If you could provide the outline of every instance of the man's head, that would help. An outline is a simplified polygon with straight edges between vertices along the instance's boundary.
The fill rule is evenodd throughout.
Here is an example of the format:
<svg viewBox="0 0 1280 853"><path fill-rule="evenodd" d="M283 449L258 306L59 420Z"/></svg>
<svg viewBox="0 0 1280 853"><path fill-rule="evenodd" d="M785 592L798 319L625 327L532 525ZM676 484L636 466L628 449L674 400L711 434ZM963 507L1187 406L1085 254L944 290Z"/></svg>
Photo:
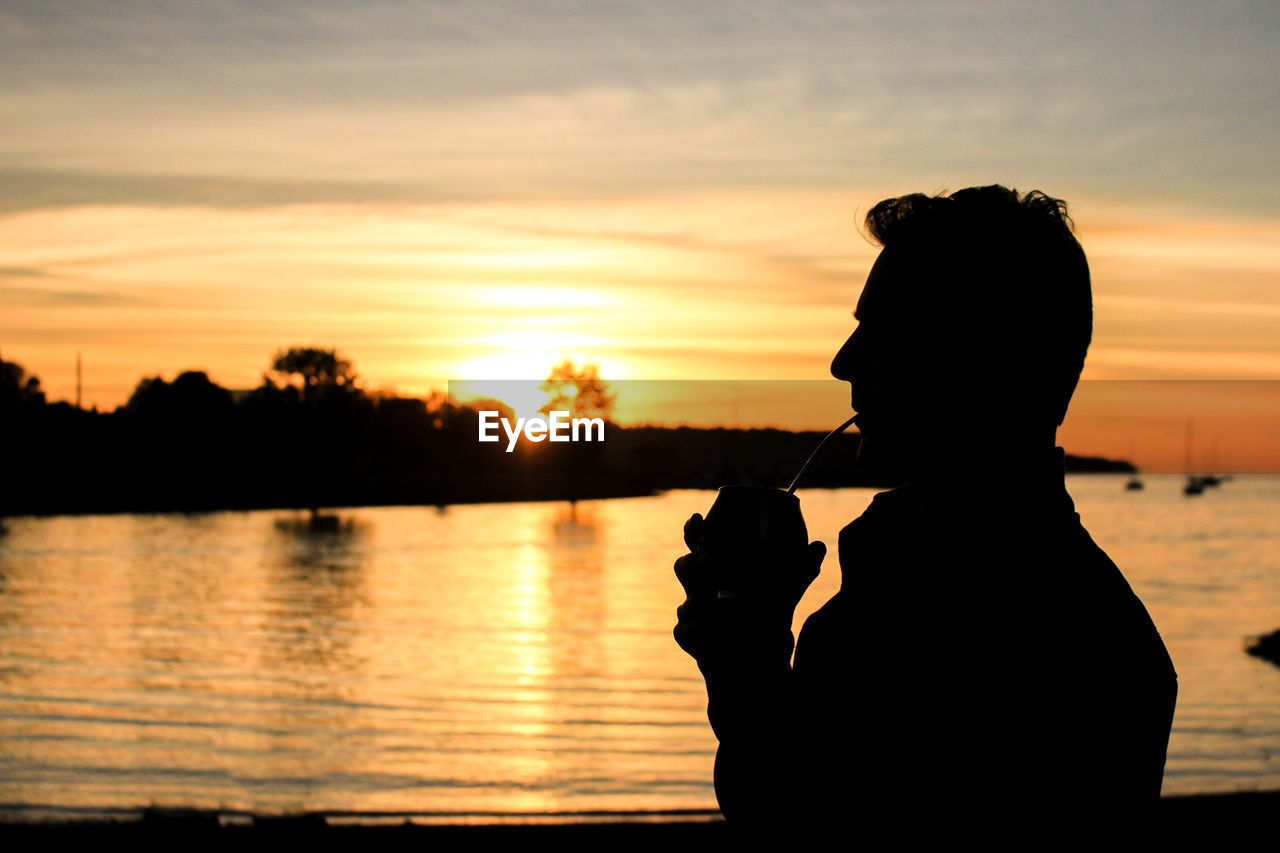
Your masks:
<svg viewBox="0 0 1280 853"><path fill-rule="evenodd" d="M1076 385L1091 336L1092 318L1090 279L1084 252L1073 235L1065 204L1036 190L1023 195L1001 186L987 186L934 197L917 194L881 201L866 216L867 232L884 247L869 275L855 313L860 325L833 360L832 374L852 383L852 400L863 436L862 462L887 474L909 476L954 451L946 446L954 439L990 452L1051 442Z"/></svg>

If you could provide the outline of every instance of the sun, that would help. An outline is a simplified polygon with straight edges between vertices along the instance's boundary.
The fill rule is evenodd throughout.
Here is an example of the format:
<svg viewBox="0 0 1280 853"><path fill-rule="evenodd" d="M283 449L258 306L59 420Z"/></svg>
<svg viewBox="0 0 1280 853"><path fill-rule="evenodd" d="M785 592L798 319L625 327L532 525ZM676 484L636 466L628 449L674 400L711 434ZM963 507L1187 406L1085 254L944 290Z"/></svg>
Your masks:
<svg viewBox="0 0 1280 853"><path fill-rule="evenodd" d="M455 404L465 404L484 399L496 399L510 406L518 418L529 418L539 414L539 409L549 401L548 394L538 389L543 380L537 379L507 380L451 380L449 384L449 394L451 402Z"/></svg>
<svg viewBox="0 0 1280 853"><path fill-rule="evenodd" d="M485 354L455 362L452 366L449 381L450 396L457 402L464 403L469 399L486 398L498 399L513 407L518 417L531 417L549 401L548 394L538 389L555 366L568 359L578 365L595 364L601 377L610 382L626 378L626 366L616 359L595 357L593 353L609 350L606 342L592 337L551 331L526 329L486 335L480 341Z"/></svg>

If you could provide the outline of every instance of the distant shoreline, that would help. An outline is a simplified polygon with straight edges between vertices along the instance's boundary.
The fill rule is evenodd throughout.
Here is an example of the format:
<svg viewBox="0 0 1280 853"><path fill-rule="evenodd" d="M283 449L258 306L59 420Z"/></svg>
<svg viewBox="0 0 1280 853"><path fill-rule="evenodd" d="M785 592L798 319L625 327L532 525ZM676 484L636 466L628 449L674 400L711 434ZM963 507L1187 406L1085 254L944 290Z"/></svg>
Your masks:
<svg viewBox="0 0 1280 853"><path fill-rule="evenodd" d="M517 442L485 441L486 410L407 398L373 398L342 384L314 394L267 385L238 402L199 373L188 373L171 384L149 379L129 405L109 415L36 400L0 420L0 435L7 450L4 489L0 489L0 516L236 511L301 508L317 513L338 506L425 506L522 501L585 500L650 495L674 489L706 489L727 484L786 487L828 433L761 428L623 426L606 420L595 439L557 442L554 435ZM847 432L832 438L818 464L807 470L803 487L890 487L898 485L863 469L858 460L860 434ZM1134 471L1125 461L1071 456L1068 471ZM984 458L942 435L939 448L980 476Z"/></svg>
<svg viewBox="0 0 1280 853"><path fill-rule="evenodd" d="M532 486L528 482L487 495L473 490L459 490L453 497L415 501L390 500L383 502L374 500L347 504L323 505L319 509L320 518L360 509L396 507L441 508L452 506L530 502L559 503L573 501L605 500L655 496L673 490L694 490L713 491L719 487L700 483L671 485L655 488L632 483L618 487L584 488L581 483L540 483ZM0 518L7 518L137 514L171 514L198 515L220 512L253 512L270 511L308 513L309 507L275 502L249 503L221 503L198 506L143 502L137 505L68 507L45 510L9 512ZM1133 468L1128 462L1094 457L1075 457L1067 455L1066 474L1093 474L1119 476L1133 473ZM848 482L827 480L811 485L803 485L803 489L833 489L856 488L889 489L894 485L870 481L865 478L850 478Z"/></svg>

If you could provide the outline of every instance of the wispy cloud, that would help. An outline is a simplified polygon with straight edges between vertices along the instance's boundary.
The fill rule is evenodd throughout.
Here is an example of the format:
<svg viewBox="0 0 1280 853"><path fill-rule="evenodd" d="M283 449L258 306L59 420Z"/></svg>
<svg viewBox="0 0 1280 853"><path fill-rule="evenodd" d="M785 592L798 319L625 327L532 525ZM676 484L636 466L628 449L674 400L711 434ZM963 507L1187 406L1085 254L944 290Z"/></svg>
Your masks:
<svg viewBox="0 0 1280 853"><path fill-rule="evenodd" d="M0 186L5 187L0 199L0 214L51 208L86 206L255 208L303 204L346 204L433 203L457 200L438 187L382 181L333 181L290 179L261 179L174 174L109 173L78 170L32 169L0 169Z"/></svg>
<svg viewBox="0 0 1280 853"><path fill-rule="evenodd" d="M54 307L108 305L145 305L146 301L120 292L114 289L82 289L69 285L62 276L36 266L0 266L0 305Z"/></svg>
<svg viewBox="0 0 1280 853"><path fill-rule="evenodd" d="M148 303L118 293L95 291L53 289L18 286L0 282L0 304L13 305L56 307L106 305L142 305Z"/></svg>
<svg viewBox="0 0 1280 853"><path fill-rule="evenodd" d="M643 3L205 3L180 6L149 0L135 4L10 2L0 42L6 97L0 108L0 154L12 168L81 170L95 174L96 200L169 200L186 192L192 203L266 203L275 198L354 200L355 195L488 198L601 197L651 189L893 183L904 189L939 189L997 180L1042 185L1061 194L1136 194L1167 203L1190 198L1227 210L1272 210L1280 176L1272 151L1280 106L1276 61L1280 7L1232 0L1212 5L1140 2L1052 4L1004 2L688 4L665 0ZM40 195L27 182L11 205L76 202L65 186Z"/></svg>

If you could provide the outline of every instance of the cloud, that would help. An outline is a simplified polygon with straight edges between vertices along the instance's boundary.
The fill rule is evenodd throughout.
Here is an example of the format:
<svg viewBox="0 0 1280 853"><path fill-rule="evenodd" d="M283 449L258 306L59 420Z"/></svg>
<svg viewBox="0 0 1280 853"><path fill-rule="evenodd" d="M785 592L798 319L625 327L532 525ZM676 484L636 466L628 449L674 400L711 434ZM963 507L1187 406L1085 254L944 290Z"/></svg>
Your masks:
<svg viewBox="0 0 1280 853"><path fill-rule="evenodd" d="M179 6L149 0L135 4L10 2L0 41L6 96L0 107L0 153L13 169L45 171L43 188L21 179L8 206L116 202L227 205L380 199L611 197L657 189L891 183L906 191L1002 181L1072 195L1107 192L1165 202L1192 199L1234 211L1271 211L1280 180L1272 145L1280 106L1273 68L1280 14L1275 6L1227 0L1208 8L1150 2L1039 4L984 2L731 4L641 3L204 3ZM52 177L59 170L85 173L90 185L79 189Z"/></svg>
<svg viewBox="0 0 1280 853"><path fill-rule="evenodd" d="M0 168L0 183L6 190L0 197L0 213L64 207L95 206L242 208L271 207L299 204L369 204L438 202L452 199L439 190L424 186L376 182L233 178L201 175L104 173L91 171Z"/></svg>
<svg viewBox="0 0 1280 853"><path fill-rule="evenodd" d="M0 282L0 304L31 307L106 306L139 306L149 304L147 301L118 293L95 291L49 289L11 285Z"/></svg>
<svg viewBox="0 0 1280 853"><path fill-rule="evenodd" d="M135 306L151 304L149 300L111 290L92 290L65 286L66 277L37 266L9 265L0 267L0 304L25 307ZM33 281L37 284L19 283Z"/></svg>
<svg viewBox="0 0 1280 853"><path fill-rule="evenodd" d="M49 273L41 268L29 266L4 266L0 265L0 281L8 279L17 279L44 278L49 277Z"/></svg>

